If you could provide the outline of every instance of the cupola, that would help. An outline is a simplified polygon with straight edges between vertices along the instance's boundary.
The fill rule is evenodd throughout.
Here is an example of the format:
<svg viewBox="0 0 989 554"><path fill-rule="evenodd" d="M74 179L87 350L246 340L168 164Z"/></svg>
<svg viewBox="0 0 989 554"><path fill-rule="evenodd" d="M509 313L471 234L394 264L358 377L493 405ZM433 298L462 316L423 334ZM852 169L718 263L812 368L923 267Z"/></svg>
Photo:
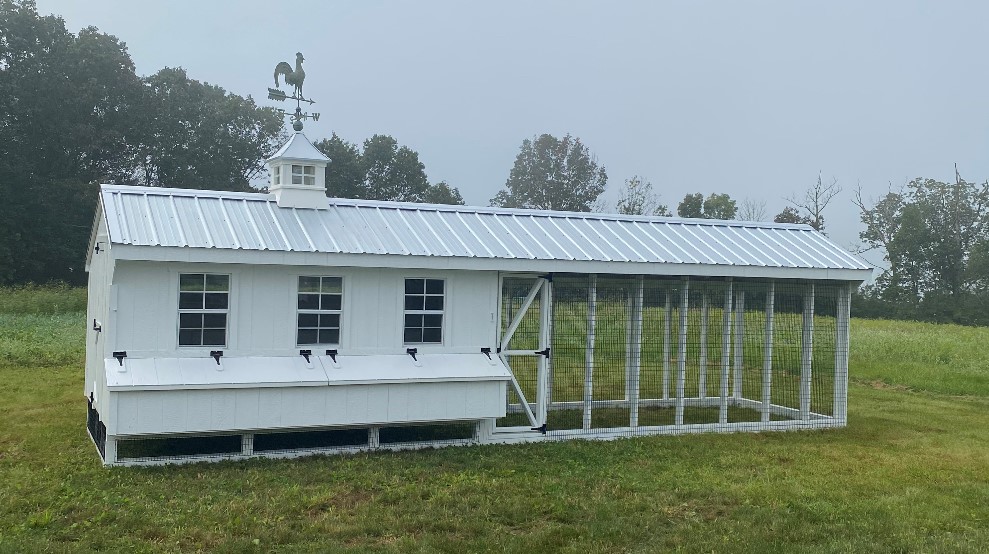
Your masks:
<svg viewBox="0 0 989 554"><path fill-rule="evenodd" d="M279 207L326 209L328 205L325 182L325 169L330 159L315 147L301 131L295 132L290 138L267 162L271 176L270 191L274 196Z"/></svg>

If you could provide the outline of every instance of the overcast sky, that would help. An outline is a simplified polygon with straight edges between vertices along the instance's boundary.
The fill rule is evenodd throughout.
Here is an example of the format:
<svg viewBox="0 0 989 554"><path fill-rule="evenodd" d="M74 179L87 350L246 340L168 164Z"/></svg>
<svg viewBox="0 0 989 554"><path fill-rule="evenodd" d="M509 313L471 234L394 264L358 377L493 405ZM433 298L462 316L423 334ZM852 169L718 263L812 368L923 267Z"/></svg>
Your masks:
<svg viewBox="0 0 989 554"><path fill-rule="evenodd" d="M357 143L376 133L388 134L419 152L431 182L445 180L460 189L469 204L485 205L503 186L522 140L540 133L579 136L607 169L612 207L622 181L636 174L650 180L673 210L687 192L726 192L734 198L765 200L770 218L786 205L782 197L803 191L821 174L826 182L835 177L844 190L826 213L828 234L843 247L857 244L860 225L850 194L860 184L872 198L917 176L953 180L953 163L969 181L989 178L989 2L914 1L610 2L543 1L285 2L38 0L38 12L62 15L73 32L90 24L123 40L142 76L167 67L184 67L191 76L265 103L274 65L305 53L306 93L317 100L322 119L305 127L314 142L333 133Z"/></svg>

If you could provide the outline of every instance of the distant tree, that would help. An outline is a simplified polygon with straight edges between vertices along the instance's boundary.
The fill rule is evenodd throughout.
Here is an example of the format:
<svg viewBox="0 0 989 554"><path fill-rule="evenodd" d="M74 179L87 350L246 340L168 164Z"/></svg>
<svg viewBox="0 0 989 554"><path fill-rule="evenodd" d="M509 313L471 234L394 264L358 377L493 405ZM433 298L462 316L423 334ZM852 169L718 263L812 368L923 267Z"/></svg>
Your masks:
<svg viewBox="0 0 989 554"><path fill-rule="evenodd" d="M181 69L166 69L146 79L139 78L123 42L90 26L73 35L60 17L39 15L32 0L0 0L0 164L0 283L63 280L78 284L85 282L84 262L97 199L98 183L117 182L204 188L245 189L253 176L263 169L261 163L282 128L281 116L222 89L190 80Z"/></svg>
<svg viewBox="0 0 989 554"><path fill-rule="evenodd" d="M715 219L730 220L735 218L737 211L737 206L735 200L731 199L729 195L713 193L705 200L702 193L686 194L684 200L680 202L677 212L680 217Z"/></svg>
<svg viewBox="0 0 989 554"><path fill-rule="evenodd" d="M422 201L426 203L435 204L461 205L465 204L464 200L459 191L456 187L450 187L446 181L441 181L429 187L424 194Z"/></svg>
<svg viewBox="0 0 989 554"><path fill-rule="evenodd" d="M364 141L362 150L358 150L357 146L342 139L334 133L330 138L315 142L314 145L331 159L326 169L327 194L331 196L345 198L415 202L423 202L430 187L425 173L424 166L419 160L417 152L405 146L400 146L394 137L377 134Z"/></svg>
<svg viewBox="0 0 989 554"><path fill-rule="evenodd" d="M365 174L361 162L361 154L357 146L340 138L337 134L333 133L330 138L315 142L314 146L330 158L325 171L327 192L328 196L340 198L362 198L364 193Z"/></svg>
<svg viewBox="0 0 989 554"><path fill-rule="evenodd" d="M758 200L746 198L741 201L738 212L737 218L742 221L766 221L767 216L766 207L766 202L763 200Z"/></svg>
<svg viewBox="0 0 989 554"><path fill-rule="evenodd" d="M63 19L53 16L39 16L34 1L0 0L0 191L0 283L63 280L78 284L85 283L84 259L96 202L97 183L122 180L131 174L142 128L136 112L143 106L143 88L124 45L116 38L89 27L74 35L66 30Z"/></svg>
<svg viewBox="0 0 989 554"><path fill-rule="evenodd" d="M820 173L816 184L807 189L802 197L792 196L785 198L789 204L803 211L804 221L819 231L824 231L825 223L823 212L831 202L842 190L836 179L833 178L831 184L823 185Z"/></svg>
<svg viewBox="0 0 989 554"><path fill-rule="evenodd" d="M651 183L638 176L633 176L625 181L616 207L617 213L628 215L646 215L669 216L670 212L667 206L660 203L658 194L654 192Z"/></svg>
<svg viewBox="0 0 989 554"><path fill-rule="evenodd" d="M411 202L421 202L429 185L424 169L424 165L418 160L418 153L405 146L400 147L393 137L386 135L375 135L364 141L361 163L365 178L362 198L377 200L391 200Z"/></svg>
<svg viewBox="0 0 989 554"><path fill-rule="evenodd" d="M252 99L229 93L220 87L189 78L183 68L166 68L143 80L149 93L149 104L145 114L148 132L142 141L139 180L146 185L190 188L250 191L250 181L264 171L263 160L277 145L283 126L283 116L273 109L258 107Z"/></svg>
<svg viewBox="0 0 989 554"><path fill-rule="evenodd" d="M702 193L689 194L689 192L680 203L678 206L677 211L678 216L689 218L704 218L704 198Z"/></svg>
<svg viewBox="0 0 989 554"><path fill-rule="evenodd" d="M809 223L807 217L802 215L794 208L790 206L787 206L778 214L774 218L774 222L778 223L801 224L805 224Z"/></svg>
<svg viewBox="0 0 989 554"><path fill-rule="evenodd" d="M883 249L888 267L876 281L876 296L887 302L892 315L939 321L987 324L989 320L985 308L987 304L986 289L989 279L986 257L989 252L989 182L978 184L967 182L956 173L955 183L946 183L931 179L914 179L900 192L891 192L872 205L863 201L860 190L854 200L860 208L862 221L867 227L859 235L869 249Z"/></svg>
<svg viewBox="0 0 989 554"><path fill-rule="evenodd" d="M736 201L732 199L726 194L711 194L704 202L704 217L710 219L730 220L734 219L737 213L737 208Z"/></svg>
<svg viewBox="0 0 989 554"><path fill-rule="evenodd" d="M561 140L547 133L531 139L524 140L504 189L491 199L491 204L497 206L586 212L591 210L595 201L605 189L607 178L605 168L599 166L595 158L579 139L567 134Z"/></svg>

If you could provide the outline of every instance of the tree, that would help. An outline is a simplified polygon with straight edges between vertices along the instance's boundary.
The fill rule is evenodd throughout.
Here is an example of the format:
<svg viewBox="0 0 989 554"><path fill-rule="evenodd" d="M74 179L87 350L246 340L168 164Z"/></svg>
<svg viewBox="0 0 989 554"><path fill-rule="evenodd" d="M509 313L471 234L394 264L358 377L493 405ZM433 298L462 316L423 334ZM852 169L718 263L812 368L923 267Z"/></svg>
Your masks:
<svg viewBox="0 0 989 554"><path fill-rule="evenodd" d="M778 223L797 224L808 224L809 222L808 218L802 215L794 208L790 206L786 206L781 212L774 217L774 222Z"/></svg>
<svg viewBox="0 0 989 554"><path fill-rule="evenodd" d="M704 218L704 213L703 209L704 205L704 198L702 193L697 193L693 194L687 194L678 206L677 213L680 217L693 218Z"/></svg>
<svg viewBox="0 0 989 554"><path fill-rule="evenodd" d="M704 202L704 217L709 219L730 220L734 219L737 213L737 206L735 200L731 199L729 195L725 194L711 194Z"/></svg>
<svg viewBox="0 0 989 554"><path fill-rule="evenodd" d="M658 195L654 191L651 183L638 176L634 176L626 180L616 207L617 213L628 215L645 215L670 216L668 206L660 203Z"/></svg>
<svg viewBox="0 0 989 554"><path fill-rule="evenodd" d="M325 171L325 179L328 196L340 198L362 198L364 187L365 175L362 167L360 151L356 145L340 138L337 134L333 133L330 138L315 142L314 146L330 158Z"/></svg>
<svg viewBox="0 0 989 554"><path fill-rule="evenodd" d="M446 181L442 181L434 185L431 185L426 191L423 197L422 201L426 203L433 204L464 205L464 200L459 191L456 187L450 187Z"/></svg>
<svg viewBox="0 0 989 554"><path fill-rule="evenodd" d="M743 199L739 208L737 218L742 221L765 221L767 216L766 207L766 203L763 199L762 201L748 198Z"/></svg>
<svg viewBox="0 0 989 554"><path fill-rule="evenodd" d="M143 80L148 89L149 101L146 117L148 132L143 141L139 177L143 184L150 186L176 186L188 188L250 191L250 180L264 171L263 159L275 149L283 126L283 116L273 109L258 107L250 97L246 98L227 92L221 87L190 79L182 68L166 68Z"/></svg>
<svg viewBox="0 0 989 554"><path fill-rule="evenodd" d="M598 165L596 159L579 139L568 134L561 139L548 134L543 134L530 140L524 139L504 189L491 199L491 204L497 206L586 212L591 210L595 201L605 189L607 181L606 169Z"/></svg>
<svg viewBox="0 0 989 554"><path fill-rule="evenodd" d="M735 218L737 211L737 204L729 195L713 193L705 200L702 193L686 194L684 200L679 204L677 212L680 217L713 219L730 220Z"/></svg>
<svg viewBox="0 0 989 554"><path fill-rule="evenodd" d="M361 198L377 200L391 200L413 202L420 202L429 186L423 165L418 158L418 153L404 146L399 147L397 141L391 136L377 134L364 141L361 164L365 177Z"/></svg>
<svg viewBox="0 0 989 554"><path fill-rule="evenodd" d="M989 182L979 185L965 181L956 173L956 181L951 184L929 179L913 179L902 192L891 192L871 206L864 202L859 191L855 201L860 208L862 221L867 228L859 234L869 249L883 249L889 266L876 281L877 295L889 304L891 313L936 321L952 321L964 323L989 322L982 308L987 300L982 290L987 278L983 270L984 245L989 237Z"/></svg>
<svg viewBox="0 0 989 554"><path fill-rule="evenodd" d="M786 197L786 201L796 208L803 210L803 221L823 233L825 225L823 212L831 202L842 190L836 179L833 178L831 184L824 186L820 173L816 184L806 190L802 199L795 196Z"/></svg>
<svg viewBox="0 0 989 554"><path fill-rule="evenodd" d="M94 183L125 178L132 170L139 125L135 118L135 107L142 104L142 87L122 42L93 28L85 28L76 36L66 30L63 19L52 16L39 17L34 1L0 0L0 143L3 149L0 163L0 282L45 282L57 279L78 283L86 282L83 263L98 190Z"/></svg>
<svg viewBox="0 0 989 554"><path fill-rule="evenodd" d="M0 283L63 280L78 284L85 283L84 261L100 182L123 182L218 188L244 188L259 169L267 148L260 146L282 128L280 115L255 107L252 101L188 79L182 70L165 70L145 80L138 77L124 43L89 26L75 35L67 31L62 18L39 15L32 0L0 0L0 143L4 149L0 165Z"/></svg>
<svg viewBox="0 0 989 554"><path fill-rule="evenodd" d="M327 194L334 197L361 199L423 202L430 187L422 164L418 158L418 153L405 146L399 146L397 140L390 136L377 134L364 141L362 150L358 150L357 146L342 139L334 133L331 137L313 144L331 159L326 169Z"/></svg>

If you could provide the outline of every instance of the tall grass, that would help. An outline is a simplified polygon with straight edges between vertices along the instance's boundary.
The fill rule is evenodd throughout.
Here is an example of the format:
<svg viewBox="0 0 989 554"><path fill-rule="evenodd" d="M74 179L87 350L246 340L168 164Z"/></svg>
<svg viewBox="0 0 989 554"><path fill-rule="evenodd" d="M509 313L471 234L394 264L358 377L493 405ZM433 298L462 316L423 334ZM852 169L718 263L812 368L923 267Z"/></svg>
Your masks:
<svg viewBox="0 0 989 554"><path fill-rule="evenodd" d="M86 289L61 285L28 285L13 287L0 287L0 366L18 366L24 369L55 365L76 364L81 369L85 354L85 331Z"/></svg>
<svg viewBox="0 0 989 554"><path fill-rule="evenodd" d="M886 384L906 387L912 389L952 395L989 396L989 327L973 327L950 324L940 324L899 321L853 319L851 330L851 377L863 381L878 381Z"/></svg>
<svg viewBox="0 0 989 554"><path fill-rule="evenodd" d="M0 314L63 314L77 312L85 312L87 304L87 293L85 287L71 287L65 284L52 284L50 285L22 285L10 287L0 287Z"/></svg>

